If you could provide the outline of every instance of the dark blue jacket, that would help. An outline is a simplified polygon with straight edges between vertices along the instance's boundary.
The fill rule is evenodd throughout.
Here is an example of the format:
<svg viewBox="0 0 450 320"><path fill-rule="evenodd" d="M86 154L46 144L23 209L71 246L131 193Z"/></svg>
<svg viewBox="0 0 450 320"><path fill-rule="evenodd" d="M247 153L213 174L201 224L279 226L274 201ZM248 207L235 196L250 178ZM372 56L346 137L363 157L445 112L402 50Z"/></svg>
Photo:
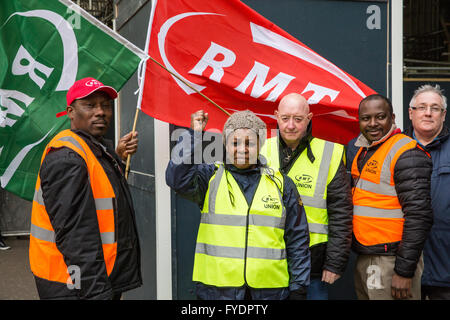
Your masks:
<svg viewBox="0 0 450 320"><path fill-rule="evenodd" d="M450 287L450 195L449 191L450 185L450 130L445 126L435 140L423 148L432 155L433 168L431 180L431 192L433 212L433 224L423 252L424 256L424 270L422 278L422 285L445 287ZM405 133L413 138L413 130L410 127Z"/></svg>
<svg viewBox="0 0 450 320"><path fill-rule="evenodd" d="M283 200L287 213L284 239L286 245L288 266L290 277L290 283L289 288L271 289L255 289L244 286L240 288L220 288L197 283L197 296L201 299L244 299L247 287L253 299L271 299L275 300L288 298L291 291L301 295L306 293L306 288L309 284L310 271L309 232L304 208L299 203L299 195L295 186L290 178L284 175ZM192 164L194 159L194 150L202 150L200 137L191 130L187 131L180 136L179 142L172 151L172 159L169 163L166 172L166 184L183 197L194 202L202 209L210 178L214 175L215 164ZM240 170L231 165L226 165L226 169L231 173L243 192L247 202L250 204L261 176L260 170L261 162L256 169ZM182 157L175 159L174 155Z"/></svg>

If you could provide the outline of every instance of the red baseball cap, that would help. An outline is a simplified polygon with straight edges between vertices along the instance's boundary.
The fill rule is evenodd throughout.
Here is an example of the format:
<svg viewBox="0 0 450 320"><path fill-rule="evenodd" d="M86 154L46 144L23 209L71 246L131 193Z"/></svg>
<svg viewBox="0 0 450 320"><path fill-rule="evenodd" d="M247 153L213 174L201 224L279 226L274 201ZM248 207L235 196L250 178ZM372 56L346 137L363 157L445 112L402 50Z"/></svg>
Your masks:
<svg viewBox="0 0 450 320"><path fill-rule="evenodd" d="M67 103L68 107L74 100L84 98L88 96L92 93L98 91L102 91L108 94L112 100L113 99L117 98L118 94L116 90L112 87L105 85L99 81L91 77L87 77L79 80L74 83L69 89L66 96ZM60 117L67 114L66 110L63 111L58 113L57 112L56 117Z"/></svg>
<svg viewBox="0 0 450 320"><path fill-rule="evenodd" d="M74 83L70 88L67 93L66 97L67 101L67 105L69 105L75 100L84 98L97 91L102 91L108 94L111 99L116 99L118 95L116 90L112 87L105 85L99 81L91 77L87 77L79 80Z"/></svg>

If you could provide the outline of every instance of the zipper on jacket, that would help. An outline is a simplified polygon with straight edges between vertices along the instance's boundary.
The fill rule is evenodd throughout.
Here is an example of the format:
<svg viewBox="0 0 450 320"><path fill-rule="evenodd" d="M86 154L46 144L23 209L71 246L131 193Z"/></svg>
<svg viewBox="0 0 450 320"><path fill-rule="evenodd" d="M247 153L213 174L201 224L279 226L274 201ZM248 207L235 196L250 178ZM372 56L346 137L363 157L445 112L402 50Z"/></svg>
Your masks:
<svg viewBox="0 0 450 320"><path fill-rule="evenodd" d="M244 260L244 275L243 273L244 279L244 283L248 286L247 280L246 277L246 268L247 258L248 240L248 236L249 218L250 206L249 206L247 211L246 224L246 236L245 243ZM256 191L255 192L256 194Z"/></svg>

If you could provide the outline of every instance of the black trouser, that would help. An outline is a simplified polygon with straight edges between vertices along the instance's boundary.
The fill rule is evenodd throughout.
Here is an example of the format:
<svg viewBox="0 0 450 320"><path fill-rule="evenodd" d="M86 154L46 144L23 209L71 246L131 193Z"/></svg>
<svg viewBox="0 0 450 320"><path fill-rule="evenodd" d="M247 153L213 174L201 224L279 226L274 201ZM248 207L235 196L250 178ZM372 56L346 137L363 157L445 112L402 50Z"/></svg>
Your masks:
<svg viewBox="0 0 450 320"><path fill-rule="evenodd" d="M422 296L422 300L426 300L427 298L430 300L450 300L450 287L446 287L428 286L422 286L421 289Z"/></svg>
<svg viewBox="0 0 450 320"><path fill-rule="evenodd" d="M112 300L121 300L122 292L118 293L114 293L112 297Z"/></svg>

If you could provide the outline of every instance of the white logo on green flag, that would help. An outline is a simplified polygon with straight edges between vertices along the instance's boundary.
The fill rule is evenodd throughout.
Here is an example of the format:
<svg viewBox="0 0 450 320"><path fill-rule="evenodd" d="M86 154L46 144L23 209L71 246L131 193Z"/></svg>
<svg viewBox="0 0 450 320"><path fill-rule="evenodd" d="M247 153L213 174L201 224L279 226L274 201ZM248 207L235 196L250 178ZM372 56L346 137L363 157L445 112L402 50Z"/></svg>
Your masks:
<svg viewBox="0 0 450 320"><path fill-rule="evenodd" d="M69 127L68 117L57 118L56 114L66 109L66 92L76 80L86 77L93 77L119 91L136 70L141 60L146 57L145 53L105 26L70 1L66 0L2 0L0 15L0 179L1 187L31 201L43 150L52 137L60 131Z"/></svg>

